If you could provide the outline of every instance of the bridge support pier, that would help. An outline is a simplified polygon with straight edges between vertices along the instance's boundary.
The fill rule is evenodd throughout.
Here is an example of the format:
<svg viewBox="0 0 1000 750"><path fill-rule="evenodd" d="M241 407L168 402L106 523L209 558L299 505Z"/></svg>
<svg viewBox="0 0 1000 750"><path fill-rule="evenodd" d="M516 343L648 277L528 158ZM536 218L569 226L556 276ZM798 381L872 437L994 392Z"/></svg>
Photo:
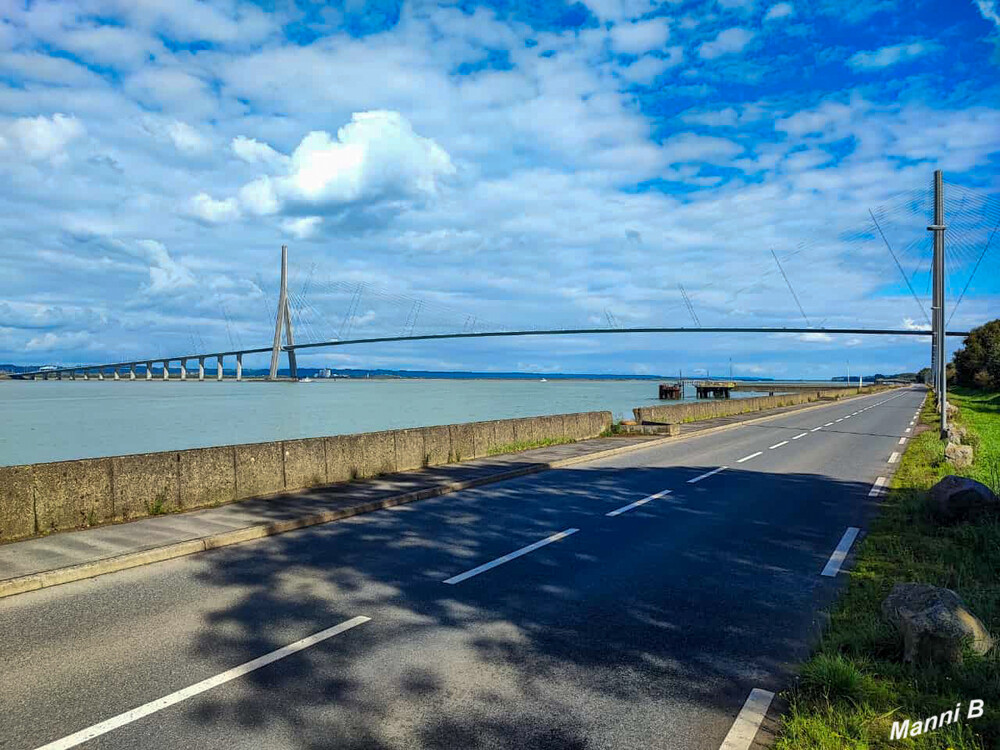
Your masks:
<svg viewBox="0 0 1000 750"><path fill-rule="evenodd" d="M152 380L152 362L147 361L145 364L145 380Z"/></svg>
<svg viewBox="0 0 1000 750"><path fill-rule="evenodd" d="M236 354L236 380L241 382L242 378L242 372L243 368L242 353Z"/></svg>
<svg viewBox="0 0 1000 750"><path fill-rule="evenodd" d="M98 368L97 371L98 380L102 382L105 378L103 368Z"/></svg>
<svg viewBox="0 0 1000 750"><path fill-rule="evenodd" d="M120 372L118 367L116 366L113 370L113 380L118 381L120 380Z"/></svg>
<svg viewBox="0 0 1000 750"><path fill-rule="evenodd" d="M163 360L163 369L162 378L164 381L169 380L169 360Z"/></svg>
<svg viewBox="0 0 1000 750"><path fill-rule="evenodd" d="M136 363L130 363L129 368L129 379L133 381L136 380Z"/></svg>
<svg viewBox="0 0 1000 750"><path fill-rule="evenodd" d="M217 358L217 381L222 381L224 376L223 362L223 358L220 354Z"/></svg>
<svg viewBox="0 0 1000 750"><path fill-rule="evenodd" d="M187 378L186 360L182 358L179 362L180 370L180 380L185 381Z"/></svg>
<svg viewBox="0 0 1000 750"><path fill-rule="evenodd" d="M205 357L198 357L198 381L204 381L205 377Z"/></svg>

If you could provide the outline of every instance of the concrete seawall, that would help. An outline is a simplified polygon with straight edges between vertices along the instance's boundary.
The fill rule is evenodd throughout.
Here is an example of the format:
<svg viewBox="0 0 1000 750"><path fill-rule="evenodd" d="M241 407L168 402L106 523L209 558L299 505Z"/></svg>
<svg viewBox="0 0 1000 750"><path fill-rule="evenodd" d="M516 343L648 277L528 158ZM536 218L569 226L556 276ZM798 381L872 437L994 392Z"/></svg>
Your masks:
<svg viewBox="0 0 1000 750"><path fill-rule="evenodd" d="M4 467L0 467L0 543L54 531L72 529L175 511L201 508L261 496L485 456L517 442L525 443L564 438L578 440L596 437L612 425L611 412L578 413L249 444Z"/></svg>
<svg viewBox="0 0 1000 750"><path fill-rule="evenodd" d="M854 395L875 393L889 389L889 386L873 386L861 389L853 388L819 389L814 391L800 392L783 395L730 399L710 400L672 405L633 408L636 421L640 424L674 424L742 414L822 400L832 400Z"/></svg>

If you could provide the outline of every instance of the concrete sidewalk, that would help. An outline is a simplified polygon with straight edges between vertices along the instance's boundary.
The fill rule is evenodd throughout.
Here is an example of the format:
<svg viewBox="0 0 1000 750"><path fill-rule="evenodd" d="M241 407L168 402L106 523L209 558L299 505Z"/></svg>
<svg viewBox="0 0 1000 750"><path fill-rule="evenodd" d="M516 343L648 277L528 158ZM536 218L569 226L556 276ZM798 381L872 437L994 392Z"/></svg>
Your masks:
<svg viewBox="0 0 1000 750"><path fill-rule="evenodd" d="M792 406L683 424L679 437L634 436L601 438L431 467L417 471L387 475L375 479L317 487L302 491L241 501L214 508L150 517L130 522L61 533L0 545L0 598L11 595L252 540L397 505L639 449L657 444L761 421L792 412L813 410L836 402L825 402Z"/></svg>

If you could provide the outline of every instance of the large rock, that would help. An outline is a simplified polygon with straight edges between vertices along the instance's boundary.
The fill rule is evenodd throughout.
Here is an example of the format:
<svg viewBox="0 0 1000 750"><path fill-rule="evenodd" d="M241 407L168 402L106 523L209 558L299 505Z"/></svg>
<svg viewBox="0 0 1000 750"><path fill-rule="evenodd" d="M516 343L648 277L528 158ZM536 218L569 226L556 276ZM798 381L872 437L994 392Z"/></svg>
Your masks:
<svg viewBox="0 0 1000 750"><path fill-rule="evenodd" d="M948 475L932 487L929 494L931 504L938 517L947 521L957 521L975 518L983 514L1000 511L1000 501L990 488L970 478Z"/></svg>
<svg viewBox="0 0 1000 750"><path fill-rule="evenodd" d="M967 645L977 654L984 655L993 647L994 641L981 621L966 608L961 598L952 590L919 583L897 583L881 606L883 618L899 630L904 638L904 662L929 662L943 664L956 664L962 662L962 645Z"/></svg>
<svg viewBox="0 0 1000 750"><path fill-rule="evenodd" d="M967 431L965 427L959 424L953 423L949 423L947 430L947 435L949 443L964 444L967 436Z"/></svg>
<svg viewBox="0 0 1000 750"><path fill-rule="evenodd" d="M949 419L952 419L958 415L959 411L958 407L950 402L946 402L946 411Z"/></svg>
<svg viewBox="0 0 1000 750"><path fill-rule="evenodd" d="M957 444L950 441L946 446L944 453L949 462L958 469L962 469L970 467L973 462L973 450L971 446Z"/></svg>

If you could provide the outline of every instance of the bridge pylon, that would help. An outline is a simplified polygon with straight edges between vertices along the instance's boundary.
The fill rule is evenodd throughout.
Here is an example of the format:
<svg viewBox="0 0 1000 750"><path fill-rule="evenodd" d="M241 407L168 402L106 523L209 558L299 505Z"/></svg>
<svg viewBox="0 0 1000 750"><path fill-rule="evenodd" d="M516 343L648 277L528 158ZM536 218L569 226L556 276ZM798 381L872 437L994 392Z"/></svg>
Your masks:
<svg viewBox="0 0 1000 750"><path fill-rule="evenodd" d="M290 376L293 380L297 380L297 367L294 346L294 337L287 292L287 245L281 245L281 262L280 287L268 380L276 380L282 347L282 332L284 328L287 350Z"/></svg>

